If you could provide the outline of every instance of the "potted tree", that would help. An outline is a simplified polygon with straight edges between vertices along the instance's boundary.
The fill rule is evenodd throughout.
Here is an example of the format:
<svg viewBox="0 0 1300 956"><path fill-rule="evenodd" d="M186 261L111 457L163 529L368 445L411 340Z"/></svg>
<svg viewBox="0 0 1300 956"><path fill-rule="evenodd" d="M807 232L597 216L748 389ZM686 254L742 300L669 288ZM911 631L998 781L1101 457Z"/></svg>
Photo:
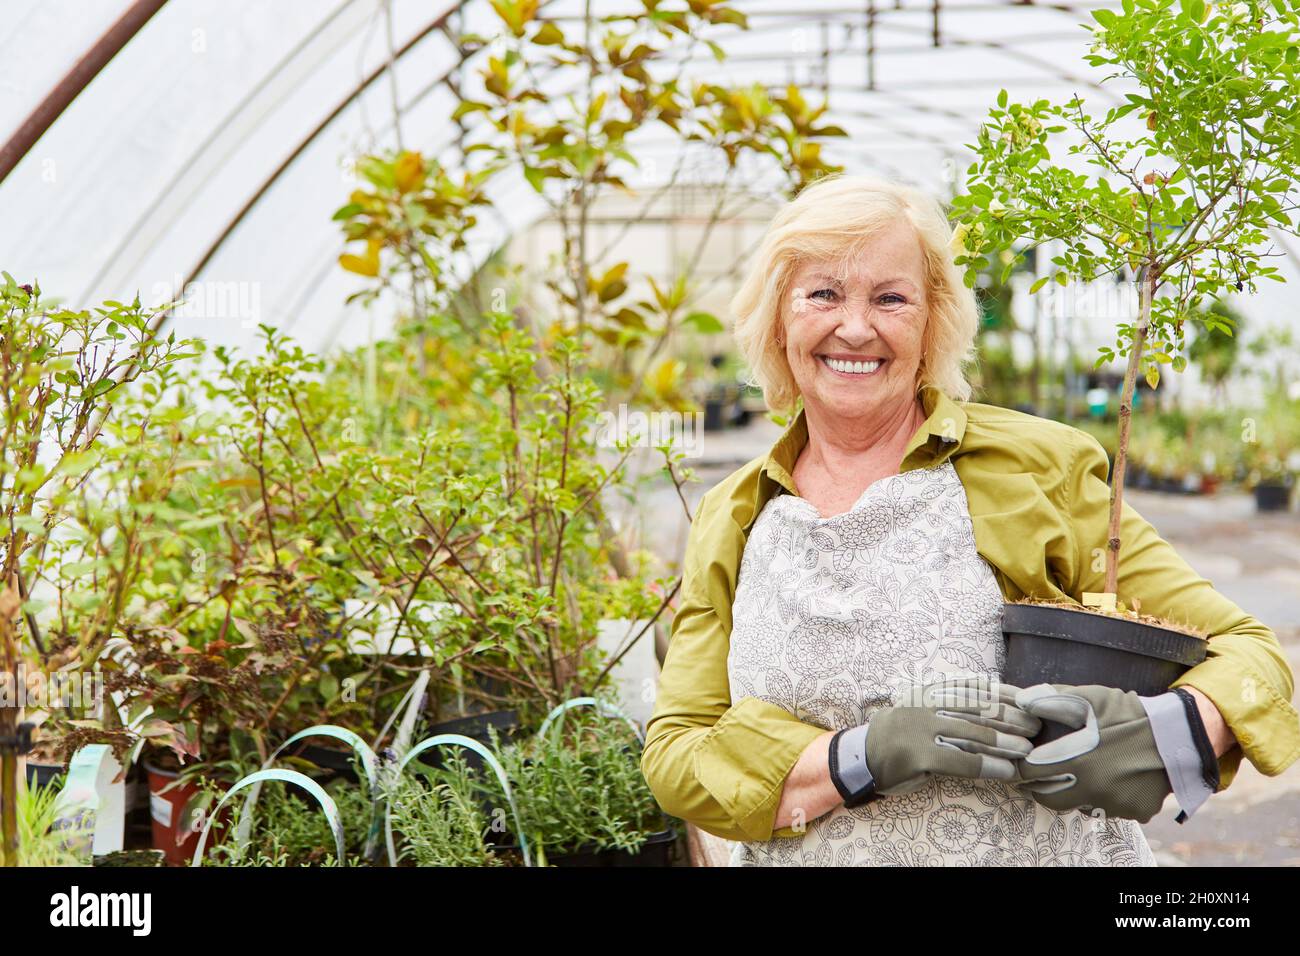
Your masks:
<svg viewBox="0 0 1300 956"><path fill-rule="evenodd" d="M1243 445L1248 471L1247 480L1255 499L1257 512L1273 512L1289 510L1295 482L1296 459L1300 450L1300 401L1293 401L1277 391L1267 396L1264 407L1248 420L1250 433Z"/></svg>
<svg viewBox="0 0 1300 956"><path fill-rule="evenodd" d="M1262 362L1256 370L1264 385L1264 400L1261 407L1242 419L1241 447L1245 482L1254 495L1257 510L1261 512L1285 511L1289 509L1297 473L1300 469L1300 385L1289 380L1300 351L1292 329L1272 329L1251 343L1248 349Z"/></svg>
<svg viewBox="0 0 1300 956"><path fill-rule="evenodd" d="M1063 250L1032 288L1123 275L1136 285L1137 313L1117 323L1115 348L1103 347L1097 365L1125 356L1105 555L1104 591L1083 593L1083 606L1035 602L1006 604L1003 625L1008 643L1006 679L1014 683L1100 683L1148 694L1163 692L1180 673L1205 657L1205 641L1172 622L1151 620L1118 593L1121 521L1134 391L1140 375L1155 389L1164 367L1180 372L1186 365L1184 325L1189 318L1216 332L1232 334L1228 318L1198 308L1202 302L1254 284L1259 276L1284 281L1261 248L1271 230L1296 234L1294 183L1300 168L1300 139L1295 134L1300 98L1296 48L1300 41L1300 15L1291 4L1258 0L1210 6L1201 0L1125 0L1122 10L1097 9L1089 65L1112 69L1104 82L1123 82L1125 102L1094 119L1077 95L1065 103L1009 103L1005 89L980 130L965 194L953 198L959 256L969 286L995 253L1016 243L1059 242ZM1085 174L1052 162L1048 139L1069 130L1077 137L1067 151L1097 171Z"/></svg>

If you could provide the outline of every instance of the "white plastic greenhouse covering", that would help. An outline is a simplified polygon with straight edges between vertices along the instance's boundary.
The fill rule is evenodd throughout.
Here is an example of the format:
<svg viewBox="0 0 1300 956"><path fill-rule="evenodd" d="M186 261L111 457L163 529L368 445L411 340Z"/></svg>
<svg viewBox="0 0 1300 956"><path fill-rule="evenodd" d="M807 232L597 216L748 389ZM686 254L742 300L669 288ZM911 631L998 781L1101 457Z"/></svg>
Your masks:
<svg viewBox="0 0 1300 956"><path fill-rule="evenodd" d="M165 300L193 274L211 284L240 282L260 321L286 328L309 348L365 341L384 312L343 305L362 281L336 267L343 239L331 216L353 187L346 163L360 152L397 146L393 105L399 104L402 143L455 166L460 162L452 94L441 79L458 71L467 95L478 89L479 52L463 62L447 32L496 32L497 19L486 0L169 0L82 91L0 185L0 267L77 306L140 294L145 303ZM751 29L721 28L710 35L729 55L720 66L704 44L695 44L686 75L726 83L798 84L813 103L829 87L832 120L851 134L827 146L827 158L854 171L877 172L944 194L970 161L966 149L1001 87L1016 99L1084 95L1098 114L1123 97L1085 63L1091 10L1119 3L982 0L737 0ZM6 0L0 22L0 137L6 139L130 5L126 0ZM506 218L485 218L475 238L474 256L482 257L546 210L520 176L492 197ZM1264 325L1288 316L1297 262L1293 251L1275 263L1288 275L1288 285L1261 282L1261 294L1243 305ZM658 160L627 176L632 185L650 184L679 148L659 131L645 129L632 152ZM205 321L177 316L176 330L232 345L253 341L252 321ZM581 0L550 0L540 11L575 29L585 7ZM617 0L592 0L596 16L642 6ZM874 56L868 57L867 20L874 10Z"/></svg>

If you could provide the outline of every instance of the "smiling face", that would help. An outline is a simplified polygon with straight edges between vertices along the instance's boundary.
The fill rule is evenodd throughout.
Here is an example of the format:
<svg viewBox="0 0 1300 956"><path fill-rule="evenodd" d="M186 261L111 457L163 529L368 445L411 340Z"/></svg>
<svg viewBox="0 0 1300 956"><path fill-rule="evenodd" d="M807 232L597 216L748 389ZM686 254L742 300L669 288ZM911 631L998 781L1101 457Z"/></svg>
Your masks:
<svg viewBox="0 0 1300 956"><path fill-rule="evenodd" d="M788 304L784 316L786 358L808 411L831 418L860 420L894 413L915 403L923 335L928 313L924 259L920 238L909 222L899 219L865 243L860 254L841 265L825 260L806 260L793 273Z"/></svg>

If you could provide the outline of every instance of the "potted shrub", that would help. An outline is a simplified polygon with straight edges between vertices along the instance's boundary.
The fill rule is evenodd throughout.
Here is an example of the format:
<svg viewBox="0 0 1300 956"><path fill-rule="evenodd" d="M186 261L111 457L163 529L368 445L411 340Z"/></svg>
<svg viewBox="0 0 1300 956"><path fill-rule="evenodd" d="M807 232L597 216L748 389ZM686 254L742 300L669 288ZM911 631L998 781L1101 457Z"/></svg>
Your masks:
<svg viewBox="0 0 1300 956"><path fill-rule="evenodd" d="M1294 457L1300 442L1289 433L1297 428L1293 416L1300 415L1300 403L1287 403L1274 398L1258 415L1258 434L1251 436L1253 440L1244 443L1244 455L1248 468L1247 482L1254 496L1257 512L1289 511L1295 480Z"/></svg>
<svg viewBox="0 0 1300 956"><path fill-rule="evenodd" d="M428 866L500 866L515 862L509 856L498 854L489 838L494 825L491 809L483 801L484 779L492 775L481 768L474 768L465 757L471 752L449 747L438 768L397 777L387 794L399 865Z"/></svg>
<svg viewBox="0 0 1300 956"><path fill-rule="evenodd" d="M1032 288L1125 275L1136 285L1137 314L1117 322L1115 348L1102 348L1098 366L1119 355L1126 358L1111 490L1103 591L1082 594L1083 605L1014 603L1005 606L1004 629L1008 642L1006 679L1013 683L1099 683L1154 695L1205 656L1205 641L1174 622L1146 619L1117 593L1121 520L1134 391L1140 375L1155 389L1165 366L1179 372L1186 366L1184 324L1190 318L1212 331L1232 334L1230 319L1198 308L1204 300L1251 287L1259 276L1283 281L1260 251L1270 228L1295 235L1294 205L1288 199L1300 169L1300 141L1293 129L1300 106L1300 78L1292 51L1300 40L1300 14L1287 4L1256 1L1211 6L1199 0L1180 3L1124 1L1123 10L1094 9L1094 43L1086 61L1125 83L1125 103L1094 119L1078 95L1063 105L1010 103L1004 90L980 131L966 192L952 200L967 283L972 285L989 256L1017 243L1059 242L1064 250ZM1079 137L1068 149L1098 171L1087 175L1052 163L1047 142L1069 128Z"/></svg>
<svg viewBox="0 0 1300 956"><path fill-rule="evenodd" d="M254 807L248 843L241 848L231 837L239 820L238 812L214 823L215 840L211 839L203 862L204 866L337 866L329 821L321 812L321 808L292 787L266 787ZM323 786L333 800L344 828L346 866L366 865L363 851L371 822L372 801L363 788L343 779L337 779Z"/></svg>
<svg viewBox="0 0 1300 956"><path fill-rule="evenodd" d="M171 431L173 405L161 397L176 381L174 365L197 354L172 335L163 340L151 330L158 311L112 301L90 311L44 305L38 285L18 283L6 272L0 285L0 376L7 399L0 414L0 621L0 673L18 687L22 665L42 674L86 678L107 641L119 631L122 612L149 552L145 511L158 503L147 487L165 487L173 472L164 466L143 479L146 463L160 438ZM85 741L75 739L98 703L79 694L66 698L60 690L37 720L66 759ZM0 861L13 866L18 855L18 756L12 745L0 749ZM23 717L22 707L0 706L0 739L12 740ZM123 501L123 488L134 493Z"/></svg>
<svg viewBox="0 0 1300 956"><path fill-rule="evenodd" d="M673 858L678 832L659 809L640 771L641 740L623 717L586 709L569 711L547 729L528 740L499 751L501 762L512 784L523 827L540 862L561 866L599 867L666 866ZM498 835L498 851L511 852L517 849L507 833ZM504 797L489 778L486 785L497 807Z"/></svg>

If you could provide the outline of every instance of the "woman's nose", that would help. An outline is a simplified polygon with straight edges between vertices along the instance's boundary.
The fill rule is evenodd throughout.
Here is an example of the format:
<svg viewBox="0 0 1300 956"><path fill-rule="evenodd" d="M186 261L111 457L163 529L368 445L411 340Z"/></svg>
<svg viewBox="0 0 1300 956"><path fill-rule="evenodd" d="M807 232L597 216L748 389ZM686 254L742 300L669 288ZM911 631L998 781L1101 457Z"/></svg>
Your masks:
<svg viewBox="0 0 1300 956"><path fill-rule="evenodd" d="M851 307L844 310L842 319L836 331L839 338L849 347L857 347L870 341L876 337L874 325L874 319L869 305L864 303L854 303Z"/></svg>

